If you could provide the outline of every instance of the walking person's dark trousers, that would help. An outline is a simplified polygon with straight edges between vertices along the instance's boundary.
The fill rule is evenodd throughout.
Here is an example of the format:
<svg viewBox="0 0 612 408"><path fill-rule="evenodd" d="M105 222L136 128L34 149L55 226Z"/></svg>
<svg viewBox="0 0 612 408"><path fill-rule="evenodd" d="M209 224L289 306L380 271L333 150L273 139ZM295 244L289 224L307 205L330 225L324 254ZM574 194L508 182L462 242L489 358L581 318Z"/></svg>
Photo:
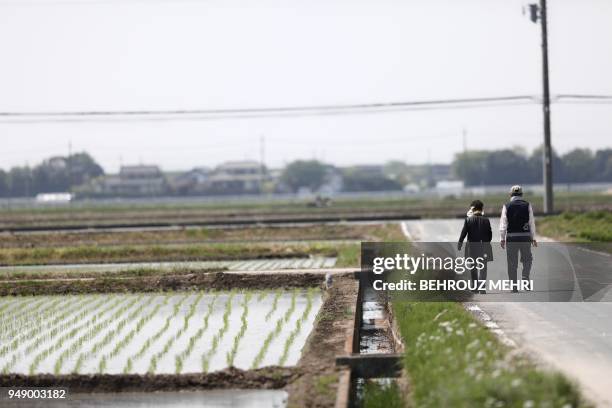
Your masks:
<svg viewBox="0 0 612 408"><path fill-rule="evenodd" d="M473 281L486 280L487 278L487 262L484 262L484 267L480 270L475 266L470 269L471 274L471 278Z"/></svg>
<svg viewBox="0 0 612 408"><path fill-rule="evenodd" d="M507 242L507 246L506 250L507 256L508 276L511 281L517 282L517 273L519 252L520 254L520 259L523 266L522 271L522 280L529 280L532 263L531 242L527 241L528 242Z"/></svg>

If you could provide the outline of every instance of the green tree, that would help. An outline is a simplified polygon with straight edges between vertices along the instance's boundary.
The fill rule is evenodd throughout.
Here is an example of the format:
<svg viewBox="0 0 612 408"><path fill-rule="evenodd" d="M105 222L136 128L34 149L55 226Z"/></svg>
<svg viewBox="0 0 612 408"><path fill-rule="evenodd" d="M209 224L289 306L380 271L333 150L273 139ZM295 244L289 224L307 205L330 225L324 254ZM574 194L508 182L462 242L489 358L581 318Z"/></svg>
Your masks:
<svg viewBox="0 0 612 408"><path fill-rule="evenodd" d="M398 182L387 177L381 174L363 174L359 172L350 172L343 175L343 191L390 191L401 190L403 186Z"/></svg>
<svg viewBox="0 0 612 408"><path fill-rule="evenodd" d="M586 182L594 180L595 172L595 163L593 153L588 149L582 149L578 148L569 152L562 156L562 160L565 168L565 182Z"/></svg>
<svg viewBox="0 0 612 408"><path fill-rule="evenodd" d="M8 176L8 186L9 196L14 197L22 197L31 196L34 194L32 188L32 170L27 166L22 167L14 167L9 171Z"/></svg>
<svg viewBox="0 0 612 408"><path fill-rule="evenodd" d="M71 173L71 183L73 186L83 184L94 178L104 175L104 170L87 152L82 152L71 155L68 159L69 168Z"/></svg>
<svg viewBox="0 0 612 408"><path fill-rule="evenodd" d="M612 149L604 149L602 150L598 150L595 154L594 162L595 180L599 181L603 181L612 182Z"/></svg>
<svg viewBox="0 0 612 408"><path fill-rule="evenodd" d="M541 146L533 150L528 160L528 164L530 171L533 176L532 183L543 183L543 147ZM565 182L566 180L564 163L553 148L552 156L553 182Z"/></svg>
<svg viewBox="0 0 612 408"><path fill-rule="evenodd" d="M527 157L522 155L520 151L506 149L489 152L486 159L486 169L485 184L493 185L496 184L521 184L531 182L533 178L529 170Z"/></svg>
<svg viewBox="0 0 612 408"><path fill-rule="evenodd" d="M452 171L458 178L464 181L465 185L477 185L484 184L487 179L486 175L487 169L487 159L489 152L485 151L467 151L455 155L455 158L452 164Z"/></svg>
<svg viewBox="0 0 612 408"><path fill-rule="evenodd" d="M281 176L281 181L289 187L294 192L304 187L314 190L318 189L324 182L329 166L326 165L316 160L299 160L293 162L286 166Z"/></svg>
<svg viewBox="0 0 612 408"><path fill-rule="evenodd" d="M0 197L5 197L9 196L9 184L8 186L9 179L8 175L4 170L0 169Z"/></svg>
<svg viewBox="0 0 612 408"><path fill-rule="evenodd" d="M86 183L91 179L104 174L103 170L99 164L88 154L83 152L66 157L57 156L44 161L33 169L33 184L35 193L46 192L60 192L69 191L76 186Z"/></svg>

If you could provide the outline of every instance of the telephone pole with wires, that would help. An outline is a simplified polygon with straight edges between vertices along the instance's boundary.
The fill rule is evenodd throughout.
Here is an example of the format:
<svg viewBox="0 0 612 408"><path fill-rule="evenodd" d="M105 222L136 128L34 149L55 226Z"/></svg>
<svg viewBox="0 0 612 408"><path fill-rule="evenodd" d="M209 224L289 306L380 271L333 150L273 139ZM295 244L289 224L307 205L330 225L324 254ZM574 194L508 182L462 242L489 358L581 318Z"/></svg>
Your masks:
<svg viewBox="0 0 612 408"><path fill-rule="evenodd" d="M548 50L547 2L546 0L540 0L539 4L535 3L529 4L529 13L531 21L534 23L540 22L542 42L541 44L542 52L542 66L543 96L542 100L544 132L543 157L544 210L544 213L549 214L554 211L553 190L552 165L551 130L550 109L550 96L549 73Z"/></svg>

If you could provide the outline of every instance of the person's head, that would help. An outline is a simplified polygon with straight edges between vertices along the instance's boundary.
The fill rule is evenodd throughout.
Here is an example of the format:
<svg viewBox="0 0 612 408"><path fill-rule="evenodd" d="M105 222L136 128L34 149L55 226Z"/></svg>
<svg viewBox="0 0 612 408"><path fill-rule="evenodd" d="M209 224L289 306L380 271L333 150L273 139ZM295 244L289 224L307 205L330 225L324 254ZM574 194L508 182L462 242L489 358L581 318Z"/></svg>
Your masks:
<svg viewBox="0 0 612 408"><path fill-rule="evenodd" d="M482 212L484 207L484 205L482 201L478 200L473 200L470 205L473 210Z"/></svg>
<svg viewBox="0 0 612 408"><path fill-rule="evenodd" d="M517 196L521 196L523 195L523 191L521 186L519 185L515 185L511 187L510 194L511 197Z"/></svg>

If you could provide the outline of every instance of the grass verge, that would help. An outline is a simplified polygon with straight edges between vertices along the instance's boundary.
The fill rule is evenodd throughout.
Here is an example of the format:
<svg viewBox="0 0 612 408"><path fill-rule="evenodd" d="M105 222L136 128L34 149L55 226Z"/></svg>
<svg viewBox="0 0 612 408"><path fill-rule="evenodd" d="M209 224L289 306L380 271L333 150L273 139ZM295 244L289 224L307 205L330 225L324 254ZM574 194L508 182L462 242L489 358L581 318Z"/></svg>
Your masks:
<svg viewBox="0 0 612 408"><path fill-rule="evenodd" d="M568 212L555 216L543 217L538 220L538 232L546 236L553 237L562 241L585 242L612 242L612 213L608 211L591 211L593 212L579 213Z"/></svg>
<svg viewBox="0 0 612 408"><path fill-rule="evenodd" d="M363 400L362 405L366 408L399 408L407 406L405 396L402 395L399 387L396 383L382 384L370 381L365 384L363 391Z"/></svg>
<svg viewBox="0 0 612 408"><path fill-rule="evenodd" d="M412 406L421 407L584 407L588 406L577 387L561 374L537 367L526 358L518 356L498 341L494 335L479 323L458 303L435 303L394 301L393 305L400 330L405 342L406 351L404 364L410 378Z"/></svg>
<svg viewBox="0 0 612 408"><path fill-rule="evenodd" d="M195 261L218 260L305 257L312 255L329 256L337 256L337 251L333 245L322 243L314 242L310 243L280 244L262 244L216 243L196 245L135 246L98 247L94 245L88 246L55 247L41 248L10 248L0 249L0 264L9 265L57 264L80 263L138 262L159 261Z"/></svg>
<svg viewBox="0 0 612 408"><path fill-rule="evenodd" d="M377 241L392 242L402 242L406 240L398 224L394 223L387 223L369 226L368 234L364 241L379 242ZM361 247L360 243L352 243L350 244L345 244L337 245L337 256L336 267L360 267Z"/></svg>

